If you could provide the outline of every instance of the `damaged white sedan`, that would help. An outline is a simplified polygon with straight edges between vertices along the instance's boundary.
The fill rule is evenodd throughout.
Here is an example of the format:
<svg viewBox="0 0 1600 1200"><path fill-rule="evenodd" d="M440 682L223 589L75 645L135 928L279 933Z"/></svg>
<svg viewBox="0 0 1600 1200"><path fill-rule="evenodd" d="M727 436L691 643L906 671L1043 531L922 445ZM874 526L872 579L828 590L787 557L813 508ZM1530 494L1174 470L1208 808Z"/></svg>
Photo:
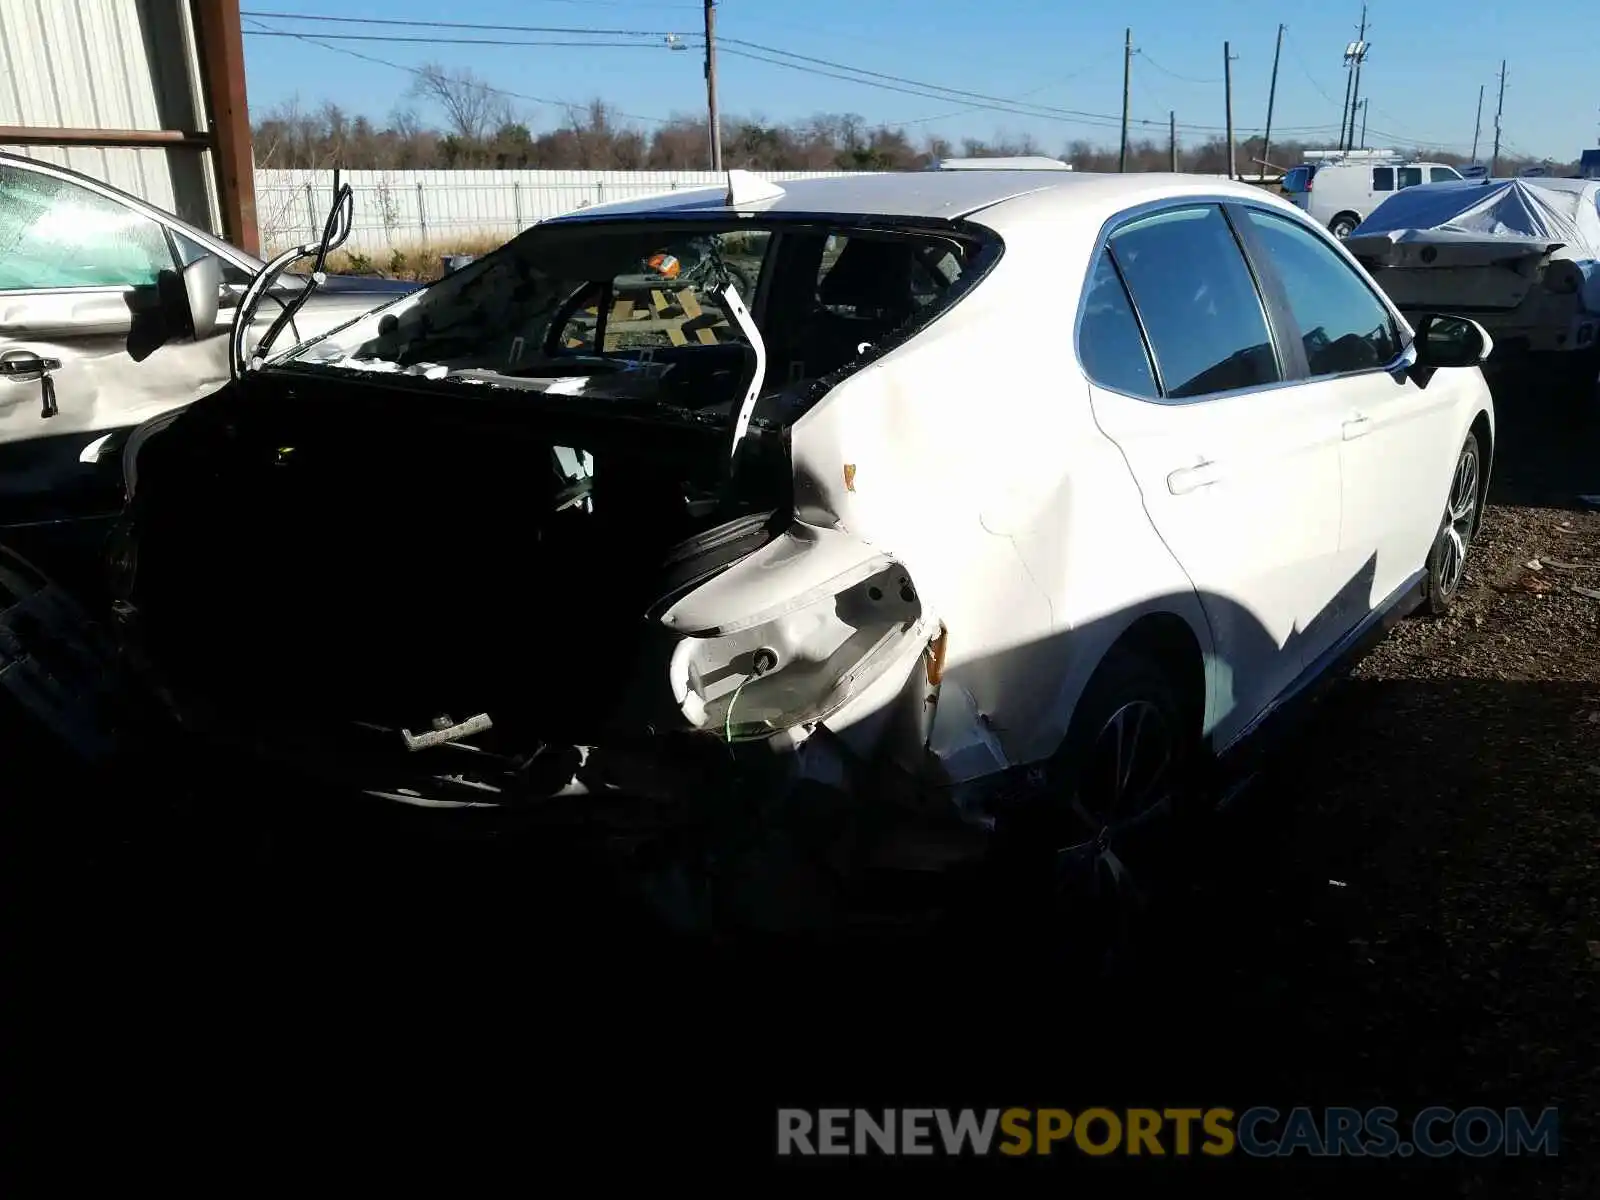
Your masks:
<svg viewBox="0 0 1600 1200"><path fill-rule="evenodd" d="M1278 708L1409 607L1450 604L1481 509L1494 438L1481 329L1451 318L1414 332L1341 248L1290 206L1244 185L1197 177L965 170L768 184L733 173L726 189L678 193L552 219L429 288L243 373L232 387L140 432L127 456L129 505L111 557L123 642L183 725L409 804L591 813L624 809L694 826L712 809L769 814L781 794L794 820L892 807L906 821L998 838L1050 872L1122 881L1134 833L1171 804L1188 769L1224 758Z"/></svg>

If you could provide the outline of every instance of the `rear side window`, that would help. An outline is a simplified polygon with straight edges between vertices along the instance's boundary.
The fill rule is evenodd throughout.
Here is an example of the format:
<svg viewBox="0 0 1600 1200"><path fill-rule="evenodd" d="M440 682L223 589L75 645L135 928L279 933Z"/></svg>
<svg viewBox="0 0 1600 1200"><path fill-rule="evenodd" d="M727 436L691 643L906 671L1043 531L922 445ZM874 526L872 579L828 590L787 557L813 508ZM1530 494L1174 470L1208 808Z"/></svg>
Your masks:
<svg viewBox="0 0 1600 1200"><path fill-rule="evenodd" d="M1435 183L1452 181L1462 178L1453 168L1436 166L1430 168L1430 182Z"/></svg>
<svg viewBox="0 0 1600 1200"><path fill-rule="evenodd" d="M1398 170L1399 185L1401 189L1417 186L1422 183L1422 167L1403 167Z"/></svg>
<svg viewBox="0 0 1600 1200"><path fill-rule="evenodd" d="M1102 252L1090 279L1079 331L1079 349L1082 362L1091 381L1107 388L1143 398L1155 398L1158 391L1146 348L1130 301L1108 253Z"/></svg>
<svg viewBox="0 0 1600 1200"><path fill-rule="evenodd" d="M1395 186L1394 169L1390 167L1378 167L1372 169L1372 191L1393 191Z"/></svg>
<svg viewBox="0 0 1600 1200"><path fill-rule="evenodd" d="M1174 210L1139 219L1115 231L1109 243L1148 336L1166 396L1188 398L1278 382L1281 376L1259 293L1232 230L1219 207L1205 206Z"/></svg>
<svg viewBox="0 0 1600 1200"><path fill-rule="evenodd" d="M1312 378L1379 369L1397 357L1399 345L1394 323L1387 308L1349 265L1321 238L1292 219L1247 208L1244 216L1284 288L1292 315L1302 338Z"/></svg>

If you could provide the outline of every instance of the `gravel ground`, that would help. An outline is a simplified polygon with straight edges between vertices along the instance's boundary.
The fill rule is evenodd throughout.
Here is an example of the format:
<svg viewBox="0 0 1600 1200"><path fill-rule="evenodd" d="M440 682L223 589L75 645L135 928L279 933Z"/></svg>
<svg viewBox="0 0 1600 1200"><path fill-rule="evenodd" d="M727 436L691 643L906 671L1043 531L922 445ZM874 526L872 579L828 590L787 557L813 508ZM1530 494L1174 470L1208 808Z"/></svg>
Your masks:
<svg viewBox="0 0 1600 1200"><path fill-rule="evenodd" d="M24 847L18 902L37 1021L24 1026L67 1085L57 1108L36 1088L36 1113L83 1126L104 1102L124 1121L150 1074L215 1095L290 1096L296 1147L316 1129L348 1152L361 1112L403 1110L380 1146L391 1159L420 1120L433 1140L460 1119L481 1139L505 1122L585 1139L571 1103L628 1104L628 1138L666 1152L767 1152L773 1104L1347 1105L1560 1106L1561 1158L1367 1164L1358 1186L1401 1187L1407 1195L1596 1197L1600 1132L1600 604L1599 515L1573 498L1600 491L1600 408L1560 407L1526 381L1499 386L1501 432L1493 495L1462 599L1449 618L1405 621L1349 679L1337 685L1256 788L1194 842L1197 871L1139 972L1113 990L1093 986L1047 960L952 957L945 947L774 947L762 954L693 950L643 935L582 859L554 847L413 844L303 829L292 846L241 827L223 787L173 818L147 819L160 777L86 793L55 783L9 844ZM1348 1195L1357 1177L1329 1168L1284 1182L1264 1163L1242 1164L1272 1195ZM277 1154L289 1127L273 1120L240 1128L230 1107L229 1136L259 1155Z"/></svg>

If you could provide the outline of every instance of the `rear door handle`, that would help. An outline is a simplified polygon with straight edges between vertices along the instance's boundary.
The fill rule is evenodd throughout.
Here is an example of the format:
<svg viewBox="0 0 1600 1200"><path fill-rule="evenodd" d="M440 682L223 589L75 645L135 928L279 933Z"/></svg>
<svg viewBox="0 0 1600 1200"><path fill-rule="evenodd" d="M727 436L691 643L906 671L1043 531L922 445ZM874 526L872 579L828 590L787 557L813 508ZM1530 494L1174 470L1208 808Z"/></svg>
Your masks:
<svg viewBox="0 0 1600 1200"><path fill-rule="evenodd" d="M1211 486L1220 480L1221 474L1215 463L1206 461L1194 466L1173 471L1167 477L1167 486L1172 495L1185 495L1205 487Z"/></svg>
<svg viewBox="0 0 1600 1200"><path fill-rule="evenodd" d="M1352 440L1365 435L1371 430L1371 423L1369 418L1363 415L1358 414L1344 421L1342 428L1342 436L1345 441Z"/></svg>

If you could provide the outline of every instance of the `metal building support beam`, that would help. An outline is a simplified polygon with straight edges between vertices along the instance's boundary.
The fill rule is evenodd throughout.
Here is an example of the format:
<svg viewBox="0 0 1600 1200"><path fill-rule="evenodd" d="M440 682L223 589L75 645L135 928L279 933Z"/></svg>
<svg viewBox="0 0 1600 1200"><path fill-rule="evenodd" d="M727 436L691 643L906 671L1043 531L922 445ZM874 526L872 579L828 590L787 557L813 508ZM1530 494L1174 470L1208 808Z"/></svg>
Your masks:
<svg viewBox="0 0 1600 1200"><path fill-rule="evenodd" d="M137 0L136 6L162 129L125 129L41 126L0 126L0 145L128 148L169 151L174 210L183 219L215 229L203 152L208 150L223 236L251 253L259 253L252 146L246 96L240 0Z"/></svg>
<svg viewBox="0 0 1600 1200"><path fill-rule="evenodd" d="M225 233L229 241L258 256L260 249L255 200L253 150L248 112L239 0L192 0L210 127L211 142Z"/></svg>

